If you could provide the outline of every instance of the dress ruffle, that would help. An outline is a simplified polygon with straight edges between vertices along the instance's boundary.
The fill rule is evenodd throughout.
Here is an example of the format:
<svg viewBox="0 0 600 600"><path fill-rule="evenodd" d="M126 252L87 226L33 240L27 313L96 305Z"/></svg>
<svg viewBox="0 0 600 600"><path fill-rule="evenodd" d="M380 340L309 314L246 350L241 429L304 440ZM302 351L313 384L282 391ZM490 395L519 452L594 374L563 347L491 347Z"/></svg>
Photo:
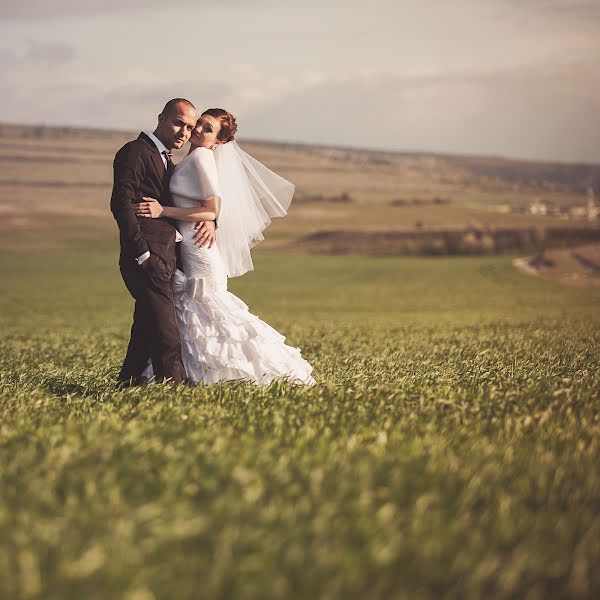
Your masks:
<svg viewBox="0 0 600 600"><path fill-rule="evenodd" d="M316 383L311 375L312 367L301 355L300 349L286 345L284 336L249 311L248 306L233 294L226 290L207 289L206 285L190 285L190 279L181 287L182 272L178 272L174 286L174 299L182 346L182 357L187 375L193 382L214 383L221 381L243 379L258 384L267 384L278 379L287 378L297 383L310 384ZM195 289L195 295L190 294L190 288Z"/></svg>

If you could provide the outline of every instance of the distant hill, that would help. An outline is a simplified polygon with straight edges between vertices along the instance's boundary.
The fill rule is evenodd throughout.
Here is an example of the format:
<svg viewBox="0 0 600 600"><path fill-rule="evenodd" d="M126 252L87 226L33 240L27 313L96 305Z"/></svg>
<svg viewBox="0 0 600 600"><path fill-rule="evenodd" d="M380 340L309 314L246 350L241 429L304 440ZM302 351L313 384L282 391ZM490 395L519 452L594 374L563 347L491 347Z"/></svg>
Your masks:
<svg viewBox="0 0 600 600"><path fill-rule="evenodd" d="M439 232L459 231L520 230L532 228L599 228L600 219L592 218L587 208L590 189L600 190L600 165L572 164L523 161L502 158L380 151L304 144L270 142L240 138L240 145L259 160L296 185L296 193L287 219L275 219L261 248L276 247L311 251L331 246L331 240L344 251L354 251L357 243L374 250L373 238L386 245L384 251L400 252L399 240L422 240L439 240ZM106 239L115 234L115 224L108 206L112 183L112 162L115 152L127 141L137 136L139 132L65 127L28 126L0 124L0 241L12 236L9 246L38 244L80 232L82 236ZM176 162L188 152L185 148L175 153ZM465 233L469 252L475 245ZM406 251L414 252L415 241L410 241ZM419 232L416 236L406 238L402 233ZM446 237L453 245L454 233ZM379 232L386 232L387 237L378 237Z"/></svg>
<svg viewBox="0 0 600 600"><path fill-rule="evenodd" d="M240 143L256 149L259 153L270 154L276 153L295 156L311 156L314 160L321 161L320 169L335 169L343 164L372 171L380 170L384 172L395 171L402 175L414 175L418 173L435 181L450 184L468 184L497 191L514 191L525 187L532 191L583 194L591 187L600 195L600 164L570 163L523 160L488 156L476 156L414 152L396 152L293 143L273 142L240 138ZM0 139L23 140L29 142L33 140L56 142L62 140L108 144L112 142L117 145L136 136L137 132L127 131L72 127L29 126L0 123Z"/></svg>

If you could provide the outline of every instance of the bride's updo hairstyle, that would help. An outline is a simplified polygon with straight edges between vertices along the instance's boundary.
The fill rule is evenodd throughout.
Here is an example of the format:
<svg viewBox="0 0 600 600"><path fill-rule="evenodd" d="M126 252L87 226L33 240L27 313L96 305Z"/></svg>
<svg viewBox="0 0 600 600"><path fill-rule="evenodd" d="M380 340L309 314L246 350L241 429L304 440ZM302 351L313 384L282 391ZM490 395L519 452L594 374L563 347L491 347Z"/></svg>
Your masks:
<svg viewBox="0 0 600 600"><path fill-rule="evenodd" d="M235 134L237 131L237 126L235 117L225 110L220 108L212 108L203 112L202 116L207 115L217 119L220 123L220 129L217 135L217 140L222 143L226 143L234 140Z"/></svg>

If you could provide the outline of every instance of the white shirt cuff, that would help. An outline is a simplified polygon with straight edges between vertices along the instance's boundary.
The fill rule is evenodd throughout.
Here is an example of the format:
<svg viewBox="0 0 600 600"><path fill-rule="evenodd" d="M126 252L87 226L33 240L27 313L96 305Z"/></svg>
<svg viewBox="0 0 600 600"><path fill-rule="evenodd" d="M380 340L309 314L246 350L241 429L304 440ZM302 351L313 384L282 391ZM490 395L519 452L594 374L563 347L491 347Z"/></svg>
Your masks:
<svg viewBox="0 0 600 600"><path fill-rule="evenodd" d="M141 255L135 259L139 266L140 265L147 260L150 256L150 252L148 250Z"/></svg>

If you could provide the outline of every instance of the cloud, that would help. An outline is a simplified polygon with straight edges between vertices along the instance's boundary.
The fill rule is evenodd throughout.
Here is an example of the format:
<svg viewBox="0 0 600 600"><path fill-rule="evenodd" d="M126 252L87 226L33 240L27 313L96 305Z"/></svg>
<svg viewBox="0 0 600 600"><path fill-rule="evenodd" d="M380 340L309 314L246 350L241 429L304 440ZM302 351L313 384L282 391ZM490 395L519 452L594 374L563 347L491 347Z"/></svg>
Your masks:
<svg viewBox="0 0 600 600"><path fill-rule="evenodd" d="M49 64L55 64L67 62L75 58L76 54L75 50L71 45L61 42L31 42L28 51L28 58L34 61Z"/></svg>
<svg viewBox="0 0 600 600"><path fill-rule="evenodd" d="M97 13L110 13L140 11L186 6L200 8L198 0L135 0L75 0L4 0L0 6L0 18L27 19L41 19L52 17L76 16ZM595 18L600 17L600 6L597 0L479 0L459 0L452 4L451 10L460 9L470 10L485 5L502 9L506 8L509 13L528 12L538 15L552 14L567 18L574 17ZM339 3L340 17L347 11L352 11L355 5L360 3L345 0ZM304 0L303 6L313 5L322 6L321 0ZM238 0L222 0L222 3L238 6L243 3ZM437 2L431 2L432 7L437 11L444 10ZM411 10L417 7L407 3L406 8ZM380 6L385 6L385 0L376 3ZM261 0L262 5L267 0ZM390 5L395 4L389 0Z"/></svg>
<svg viewBox="0 0 600 600"><path fill-rule="evenodd" d="M12 48L0 47L0 66L5 66L16 64L18 60L18 56L17 55Z"/></svg>
<svg viewBox="0 0 600 600"><path fill-rule="evenodd" d="M53 18L84 16L93 14L128 13L137 12L142 14L152 10L174 10L178 8L202 8L198 0L129 0L125 1L119 0L3 0L0 6L0 18L20 20L35 20ZM239 0L220 0L234 6L241 4Z"/></svg>
<svg viewBox="0 0 600 600"><path fill-rule="evenodd" d="M600 6L596 0L511 0L510 4L516 9L530 10L539 14L540 11L561 16L573 17L600 18Z"/></svg>
<svg viewBox="0 0 600 600"><path fill-rule="evenodd" d="M527 68L496 71L445 73L406 77L355 78L351 80L326 82L294 92L271 103L266 103L240 121L240 134L260 137L402 150L406 149L474 154L481 153L557 160L600 161L600 124L596 117L600 109L600 100L596 92L600 87L600 74L593 64L583 64L555 65L535 69Z"/></svg>
<svg viewBox="0 0 600 600"><path fill-rule="evenodd" d="M16 19L39 19L86 15L96 13L108 13L129 12L136 10L144 11L154 8L165 8L167 0L128 0L124 2L120 0L56 0L51 2L47 0L4 0L0 6L0 17ZM168 5L197 5L191 0L168 0Z"/></svg>
<svg viewBox="0 0 600 600"><path fill-rule="evenodd" d="M210 81L184 80L160 78L153 82L132 81L127 83L113 83L107 86L103 80L96 80L93 73L85 77L79 77L76 71L68 73L57 82L46 82L42 84L30 75L31 71L19 78L19 84L8 86L3 93L0 106L2 118L11 122L100 127L104 128L137 130L155 127L157 116L171 97L187 97L200 109L221 105L228 106L235 92L231 84L220 80ZM37 71L43 70L41 64Z"/></svg>

